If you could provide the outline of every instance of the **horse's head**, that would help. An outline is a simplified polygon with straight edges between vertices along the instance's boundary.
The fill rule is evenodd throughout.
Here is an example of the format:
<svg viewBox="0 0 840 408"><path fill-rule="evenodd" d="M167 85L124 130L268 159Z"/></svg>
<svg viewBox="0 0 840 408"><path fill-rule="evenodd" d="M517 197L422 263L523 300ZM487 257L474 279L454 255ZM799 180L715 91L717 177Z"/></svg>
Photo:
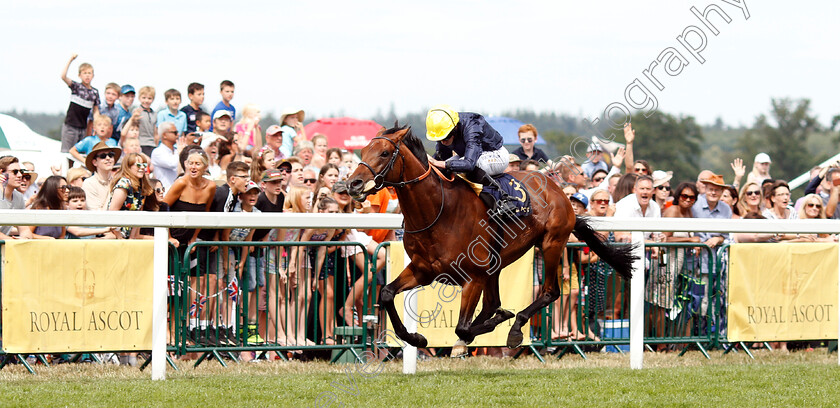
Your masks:
<svg viewBox="0 0 840 408"><path fill-rule="evenodd" d="M407 137L411 138L410 127L406 126L401 127L397 126L379 133L361 152L361 163L347 180L351 196L358 201L363 201L367 195L377 192L387 184L399 182L399 170L395 171L394 163L398 161L401 155L400 150L407 150L403 140Z"/></svg>

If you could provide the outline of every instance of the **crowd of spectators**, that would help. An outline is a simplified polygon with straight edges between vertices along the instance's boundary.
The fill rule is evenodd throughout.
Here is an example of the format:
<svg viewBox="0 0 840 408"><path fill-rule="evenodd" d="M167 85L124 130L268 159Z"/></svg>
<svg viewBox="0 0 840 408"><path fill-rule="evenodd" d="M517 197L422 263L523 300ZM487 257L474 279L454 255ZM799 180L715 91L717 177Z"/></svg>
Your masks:
<svg viewBox="0 0 840 408"><path fill-rule="evenodd" d="M79 83L66 77L74 55L61 75L73 95L61 133L63 150L77 163L64 174L56 173L40 180L33 166L10 156L0 157L0 180L4 183L0 209L135 211L380 213L400 211L395 191L386 189L359 204L351 201L344 179L356 169L354 153L328 145L325 135L307 135L303 127L305 112L297 108L282 112L279 124L262 131L259 107L248 103L238 112L232 103L236 86L228 79L219 83L219 103L205 106L205 86L194 82L187 85L188 104L182 105L181 93L174 88L163 92L165 106L156 112L151 108L157 92L152 86L106 84L104 101L92 86L93 68L88 64L79 65ZM366 282L376 282L376 277L350 271L364 269L364 253L372 254L379 243L397 238L395 231L324 229L284 230L234 229L218 230L172 228L170 241L182 257L195 256L189 284L197 297L209 300L188 322L193 344L235 344L237 339L293 346L313 344L305 312L312 293L319 293L319 344L335 344L333 328L337 325L358 325ZM557 183L570 199L576 214L591 216L780 219L840 217L840 167L815 168L805 196L793 204L788 184L770 177L770 156L759 153L743 187L740 183L746 171L741 159L733 160L731 184L723 176L704 169L695 180L672 183L673 173L665 169L652 169L647 161L633 157L634 131L628 123L624 130L626 145L612 153L596 142L588 146L584 163L566 155L553 162L535 145L537 130L532 124L519 128L520 147L511 154L509 170L536 170ZM573 340L598 339L598 329L578 327L577 321L614 317L626 300L617 295L606 305L606 281L611 274L609 266L589 253L565 258L562 267L565 297L558 301L552 338ZM0 227L0 239L148 239L152 233L139 228L33 227L23 225ZM837 241L837 236L792 234L648 233L644 237L649 243L674 242L702 243L713 249L732 242L797 241ZM651 251L652 258L667 257L672 260L646 289L646 301L655 311L656 324L660 324L673 306L677 276L689 257L687 251ZM228 288L238 276L242 290L264 301L251 303L244 335L234 333L233 317L207 313L220 308L214 295ZM339 241L360 242L363 248L330 246L217 249L202 246L191 256L185 249L200 241ZM576 317L576 303L584 292L595 301L587 316ZM615 242L629 242L629 233L605 233ZM582 262L594 273L578 282ZM697 273L701 279L708 276L707 267Z"/></svg>

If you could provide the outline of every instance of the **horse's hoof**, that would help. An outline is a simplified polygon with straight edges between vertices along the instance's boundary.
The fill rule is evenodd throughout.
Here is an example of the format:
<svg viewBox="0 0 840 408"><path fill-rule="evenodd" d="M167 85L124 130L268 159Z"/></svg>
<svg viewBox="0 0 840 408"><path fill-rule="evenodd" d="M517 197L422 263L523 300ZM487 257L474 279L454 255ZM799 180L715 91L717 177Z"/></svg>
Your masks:
<svg viewBox="0 0 840 408"><path fill-rule="evenodd" d="M468 355L468 349L465 341L459 339L455 343L452 348L450 356L452 358L456 358Z"/></svg>
<svg viewBox="0 0 840 408"><path fill-rule="evenodd" d="M515 316L511 311L505 309L499 308L496 312L496 316L500 318L500 322L503 322Z"/></svg>
<svg viewBox="0 0 840 408"><path fill-rule="evenodd" d="M427 339L422 335L418 333L410 333L406 339L405 339L408 344L417 348L425 348L428 343Z"/></svg>
<svg viewBox="0 0 840 408"><path fill-rule="evenodd" d="M507 341L507 347L512 349L517 348L521 345L523 340L523 336L521 332L521 328L517 330L513 330L516 328L512 328L509 334Z"/></svg>

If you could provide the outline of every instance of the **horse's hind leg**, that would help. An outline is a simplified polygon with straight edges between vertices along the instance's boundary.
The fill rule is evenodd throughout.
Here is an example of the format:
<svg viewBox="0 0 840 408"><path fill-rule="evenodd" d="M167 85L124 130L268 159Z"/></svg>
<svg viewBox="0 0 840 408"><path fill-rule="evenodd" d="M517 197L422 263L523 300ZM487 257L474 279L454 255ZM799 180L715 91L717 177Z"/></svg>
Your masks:
<svg viewBox="0 0 840 408"><path fill-rule="evenodd" d="M465 283L461 292L461 307L459 313L459 319L455 331L460 340L453 347L451 356L456 357L466 353L466 345L472 342L476 336L472 334L470 327L475 310L482 292L485 286L485 282L476 279Z"/></svg>
<svg viewBox="0 0 840 408"><path fill-rule="evenodd" d="M558 298L560 294L557 271L565 246L565 241L544 246L543 250L544 264L544 282L539 294L533 303L517 314L508 336L507 346L511 348L517 348L523 341L522 326L539 310L550 304Z"/></svg>
<svg viewBox="0 0 840 408"><path fill-rule="evenodd" d="M381 290L379 300L388 312L394 330L397 336L411 345L418 348L423 348L427 346L427 339L419 333L409 333L402 322L394 305L394 299L396 295L404 291L422 285L415 276L415 271L413 265L409 264L394 281L385 286Z"/></svg>
<svg viewBox="0 0 840 408"><path fill-rule="evenodd" d="M499 283L498 274L489 278L483 293L482 310L470 326L470 331L474 337L483 334L493 331L499 324L513 317L513 313L507 310L501 308L501 303L499 291Z"/></svg>

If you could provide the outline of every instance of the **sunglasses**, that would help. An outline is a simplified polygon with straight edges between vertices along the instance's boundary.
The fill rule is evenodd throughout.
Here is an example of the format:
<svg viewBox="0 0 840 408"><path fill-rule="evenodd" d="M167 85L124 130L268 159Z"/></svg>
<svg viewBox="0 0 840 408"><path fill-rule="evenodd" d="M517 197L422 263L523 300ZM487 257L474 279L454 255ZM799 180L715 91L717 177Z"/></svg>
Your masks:
<svg viewBox="0 0 840 408"><path fill-rule="evenodd" d="M163 193L165 192L165 188L163 187L158 187L160 188L156 188L153 190L157 193Z"/></svg>
<svg viewBox="0 0 840 408"><path fill-rule="evenodd" d="M63 185L59 186L60 189L69 190L71 186L67 185Z"/></svg>
<svg viewBox="0 0 840 408"><path fill-rule="evenodd" d="M22 170L18 169L12 169L7 171L10 173L11 173L16 176L24 173Z"/></svg>
<svg viewBox="0 0 840 408"><path fill-rule="evenodd" d="M306 180L305 178L303 182L306 184L312 184L316 183L317 180L314 178L307 178Z"/></svg>
<svg viewBox="0 0 840 408"><path fill-rule="evenodd" d="M290 172L290 170L286 168L280 168L278 169L281 173L285 174L289 174Z"/></svg>
<svg viewBox="0 0 840 408"><path fill-rule="evenodd" d="M30 174L23 174L22 179L26 181L31 181L32 177L32 175Z"/></svg>
<svg viewBox="0 0 840 408"><path fill-rule="evenodd" d="M660 186L655 187L660 190L666 191L670 191L671 189L671 187L669 186L662 185Z"/></svg>
<svg viewBox="0 0 840 408"><path fill-rule="evenodd" d="M602 182L605 178L606 177L597 177L592 179L592 182L598 183Z"/></svg>
<svg viewBox="0 0 840 408"><path fill-rule="evenodd" d="M106 152L104 153L100 153L95 156L95 158L100 159L111 158L115 158L115 153L113 152Z"/></svg>
<svg viewBox="0 0 840 408"><path fill-rule="evenodd" d="M605 205L609 204L609 200L607 199L593 199L592 202L593 203L601 205Z"/></svg>
<svg viewBox="0 0 840 408"><path fill-rule="evenodd" d="M756 191L749 191L745 192L745 195L748 196L754 196L752 195L758 196L760 195L760 191L758 190L754 190Z"/></svg>
<svg viewBox="0 0 840 408"><path fill-rule="evenodd" d="M148 163L142 162L135 163L135 165L138 169L144 170L148 168Z"/></svg>
<svg viewBox="0 0 840 408"><path fill-rule="evenodd" d="M680 194L679 198L683 200L690 201L695 201L697 197L696 195Z"/></svg>
<svg viewBox="0 0 840 408"><path fill-rule="evenodd" d="M635 172L640 173L647 173L647 169L643 167L639 167L641 168L634 168Z"/></svg>
<svg viewBox="0 0 840 408"><path fill-rule="evenodd" d="M522 138L524 139L520 139L520 142L526 143L530 143L534 141L534 139L530 138Z"/></svg>
<svg viewBox="0 0 840 408"><path fill-rule="evenodd" d="M822 208L822 205L820 204L813 203L809 203L808 202L807 207L812 208Z"/></svg>

